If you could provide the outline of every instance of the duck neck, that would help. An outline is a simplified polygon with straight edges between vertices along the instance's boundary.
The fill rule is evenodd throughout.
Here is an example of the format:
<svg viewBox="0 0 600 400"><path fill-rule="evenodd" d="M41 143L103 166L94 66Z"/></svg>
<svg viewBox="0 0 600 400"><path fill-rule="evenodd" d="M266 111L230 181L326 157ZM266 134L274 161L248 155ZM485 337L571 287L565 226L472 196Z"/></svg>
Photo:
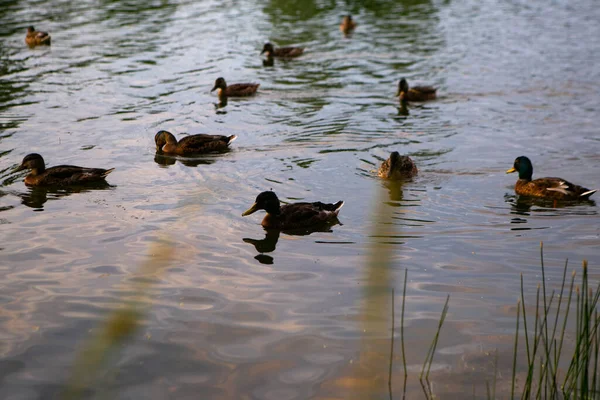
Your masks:
<svg viewBox="0 0 600 400"><path fill-rule="evenodd" d="M279 216L281 213L281 208L279 203L275 205L270 205L267 207L265 207L265 211L269 214L275 216Z"/></svg>

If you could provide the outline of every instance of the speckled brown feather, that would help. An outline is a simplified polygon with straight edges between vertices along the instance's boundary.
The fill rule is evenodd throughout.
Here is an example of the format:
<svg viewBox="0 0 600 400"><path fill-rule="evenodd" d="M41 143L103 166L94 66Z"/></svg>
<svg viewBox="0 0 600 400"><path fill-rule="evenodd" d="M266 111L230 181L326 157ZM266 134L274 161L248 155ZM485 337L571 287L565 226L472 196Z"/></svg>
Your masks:
<svg viewBox="0 0 600 400"><path fill-rule="evenodd" d="M272 56L283 58L292 58L297 57L303 54L304 50L304 48L296 47L282 47L278 48L275 48L273 52L272 51Z"/></svg>
<svg viewBox="0 0 600 400"><path fill-rule="evenodd" d="M30 46L43 45L51 45L51 36L46 32L32 30L32 28L29 28L27 33L25 39L26 44Z"/></svg>
<svg viewBox="0 0 600 400"><path fill-rule="evenodd" d="M262 221L262 226L266 228L275 229L284 229L291 230L312 227L334 222L337 218L340 209L343 204L343 200L333 204L319 202L309 203L295 203L281 206L281 210L280 214L276 215L267 214Z"/></svg>
<svg viewBox="0 0 600 400"><path fill-rule="evenodd" d="M107 175L111 173L114 169L89 168L67 165L61 165L46 169L42 173L37 173L35 169L25 177L25 185L36 186L61 186L83 184L93 182L103 181Z"/></svg>
<svg viewBox="0 0 600 400"><path fill-rule="evenodd" d="M232 97L241 97L253 95L257 90L260 84L248 83L241 83L237 84L228 85L224 91L225 96Z"/></svg>
<svg viewBox="0 0 600 400"><path fill-rule="evenodd" d="M381 178L393 180L397 180L405 178L409 178L417 174L418 170L416 166L410 157L406 156L399 156L399 158L396 162L394 166L392 167L391 157L384 161L378 170L378 174Z"/></svg>
<svg viewBox="0 0 600 400"><path fill-rule="evenodd" d="M579 200L584 199L590 196L595 192L581 186L573 184L560 178L552 177L547 177L529 181L524 179L518 179L515 188L515 192L520 195L562 200ZM560 187L561 185L566 187L567 194L563 193L562 191L552 190ZM583 197L580 196L588 191L590 193Z"/></svg>
<svg viewBox="0 0 600 400"><path fill-rule="evenodd" d="M436 93L437 89L433 87L429 86L416 86L411 88L406 92L400 92L400 101L423 101L432 100L436 98Z"/></svg>
<svg viewBox="0 0 600 400"><path fill-rule="evenodd" d="M163 146L163 151L166 153L171 153L179 155L197 154L223 151L227 149L229 145L238 136L234 135L229 136L217 135L212 135L199 134L193 135L186 136L179 140L176 145L171 144Z"/></svg>

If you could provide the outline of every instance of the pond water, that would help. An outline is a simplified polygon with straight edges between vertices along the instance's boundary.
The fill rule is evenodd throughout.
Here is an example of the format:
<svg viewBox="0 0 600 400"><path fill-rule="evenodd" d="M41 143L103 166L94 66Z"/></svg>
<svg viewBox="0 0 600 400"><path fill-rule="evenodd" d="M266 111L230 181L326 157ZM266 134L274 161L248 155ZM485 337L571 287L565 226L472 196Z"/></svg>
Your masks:
<svg viewBox="0 0 600 400"><path fill-rule="evenodd" d="M9 400L59 397L76 372L77 360L110 314L134 299L144 312L141 326L130 338L114 347L82 396L86 398L225 399L385 398L393 289L397 329L400 318L404 270L408 270L405 323L410 398L422 396L417 379L447 294L451 303L432 370L435 394L445 399L464 392L485 398L485 380L493 376L489 352L499 348L499 385L510 385L509 366L521 272L530 297L540 281L539 242L544 242L548 287L558 286L566 257L577 270L583 258L600 266L600 219L595 201L566 206L523 201L514 196L515 175L504 175L517 156L528 155L534 163L534 176L558 176L599 189L600 136L598 130L600 63L600 10L594 1L482 1L375 0L366 2L254 0L248 2L151 0L2 1L0 24L0 397ZM307 236L266 233L260 225L262 213L241 217L259 192L271 189L284 201L345 201L337 226ZM71 164L114 169L107 187L57 192L27 188L13 169L28 152L42 153L48 165ZM229 152L190 159L155 157L154 134L163 128L182 138L184 133L237 134ZM372 171L394 150L412 157L420 169L417 178L395 186L381 181ZM395 92L399 78L439 87L437 101L399 107ZM219 106L211 87L219 75L229 82L260 82L258 95ZM307 47L303 57L265 67L259 53L264 42ZM52 33L52 47L29 49L23 41L28 24ZM351 12L359 27L347 38L337 29L342 15ZM400 399L402 366L399 346L394 356L394 392Z"/></svg>

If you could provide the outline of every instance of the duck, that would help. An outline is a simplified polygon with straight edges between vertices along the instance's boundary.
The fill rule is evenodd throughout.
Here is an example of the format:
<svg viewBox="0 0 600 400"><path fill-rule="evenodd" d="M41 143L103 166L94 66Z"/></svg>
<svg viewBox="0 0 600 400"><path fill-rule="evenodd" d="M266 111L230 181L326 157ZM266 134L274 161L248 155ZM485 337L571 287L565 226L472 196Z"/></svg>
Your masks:
<svg viewBox="0 0 600 400"><path fill-rule="evenodd" d="M436 93L437 89L431 86L417 86L410 88L405 78L402 78L399 83L398 90L396 96L399 96L401 102L408 101L423 101L432 100L436 98Z"/></svg>
<svg viewBox="0 0 600 400"><path fill-rule="evenodd" d="M46 169L44 160L40 154L34 153L25 156L20 166L15 169L17 171L28 169L32 171L24 179L25 184L29 186L64 186L81 184L104 181L107 175L111 173L115 169L90 168L68 165L61 165L52 167Z"/></svg>
<svg viewBox="0 0 600 400"><path fill-rule="evenodd" d="M353 20L351 14L350 16L349 14L344 16L340 25L340 30L345 34L347 34L354 30L356 26L356 24Z"/></svg>
<svg viewBox="0 0 600 400"><path fill-rule="evenodd" d="M223 77L216 78L216 80L211 92L218 89L218 94L220 98L229 97L242 97L249 96L255 94L260 84L250 83L240 83L236 84L228 85Z"/></svg>
<svg viewBox="0 0 600 400"><path fill-rule="evenodd" d="M293 46L275 48L270 42L266 42L264 45L262 50L260 54L266 54L268 58L274 57L287 58L294 58L302 55L304 51L304 47L291 47Z"/></svg>
<svg viewBox="0 0 600 400"><path fill-rule="evenodd" d="M189 135L184 137L178 141L172 133L161 129L155 136L156 148L157 152L168 153L180 155L197 154L222 151L227 149L230 143L237 139L236 135L225 136L221 135L213 135L201 134Z"/></svg>
<svg viewBox="0 0 600 400"><path fill-rule="evenodd" d="M265 191L258 195L253 205L241 215L246 216L260 210L265 210L267 214L262 221L261 225L265 228L269 229L290 230L317 227L322 225L335 223L338 214L345 202L339 201L333 204L318 202L310 203L306 202L292 203L281 206L280 201L277 196L273 191Z"/></svg>
<svg viewBox="0 0 600 400"><path fill-rule="evenodd" d="M47 32L37 31L35 29L32 25L27 28L27 33L25 39L26 44L30 46L43 45L51 45L51 36Z"/></svg>
<svg viewBox="0 0 600 400"><path fill-rule="evenodd" d="M396 151L391 153L389 158L382 163L378 171L379 178L393 180L399 180L405 178L409 178L417 174L418 170L412 159L408 156L402 156Z"/></svg>
<svg viewBox="0 0 600 400"><path fill-rule="evenodd" d="M561 178L552 177L540 178L532 180L533 171L533 167L529 158L525 156L520 156L515 159L513 167L506 171L507 174L517 172L519 173L519 178L516 183L515 188L515 192L519 195L558 200L583 200L587 199L597 191L573 184Z"/></svg>

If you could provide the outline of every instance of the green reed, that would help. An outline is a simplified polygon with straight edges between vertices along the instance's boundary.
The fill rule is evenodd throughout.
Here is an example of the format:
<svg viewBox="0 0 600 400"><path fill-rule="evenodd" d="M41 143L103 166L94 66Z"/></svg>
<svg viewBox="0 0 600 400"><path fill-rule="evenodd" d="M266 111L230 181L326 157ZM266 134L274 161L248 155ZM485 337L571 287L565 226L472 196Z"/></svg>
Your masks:
<svg viewBox="0 0 600 400"><path fill-rule="evenodd" d="M598 354L600 346L600 318L597 312L598 301L600 296L600 286L590 288L587 261L583 261L581 282L575 286L575 271L571 276L569 288L565 295L567 277L568 259L564 264L559 295L553 290L548 294L545 282L545 269L543 257L543 244L540 251L543 284L536 290L535 313L532 335L527 322L527 312L523 287L523 279L521 275L521 297L517 305L517 315L512 368L511 400L515 398L515 390L519 349L519 325L522 311L526 356L525 364L527 372L520 399L591 399L600 397L598 373ZM574 291L575 293L575 330L572 334L575 348L569 352L563 348ZM557 303L554 310L552 306L557 298ZM566 305L562 304L566 295ZM562 367L568 365L566 371Z"/></svg>

